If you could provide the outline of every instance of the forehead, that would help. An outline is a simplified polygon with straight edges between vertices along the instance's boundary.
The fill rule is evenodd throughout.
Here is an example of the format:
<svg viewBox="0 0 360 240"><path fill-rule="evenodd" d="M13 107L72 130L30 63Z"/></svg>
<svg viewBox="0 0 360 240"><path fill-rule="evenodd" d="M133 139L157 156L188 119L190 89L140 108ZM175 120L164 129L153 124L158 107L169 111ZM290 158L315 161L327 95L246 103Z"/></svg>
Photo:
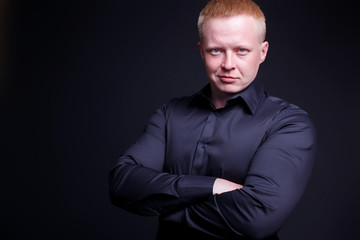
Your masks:
<svg viewBox="0 0 360 240"><path fill-rule="evenodd" d="M259 25L258 20L250 16L244 15L235 15L237 16L224 17L220 17L210 18L205 21L203 27L203 36L205 42L212 41L219 41L223 42L230 41L250 42L254 41L258 42L260 33Z"/></svg>

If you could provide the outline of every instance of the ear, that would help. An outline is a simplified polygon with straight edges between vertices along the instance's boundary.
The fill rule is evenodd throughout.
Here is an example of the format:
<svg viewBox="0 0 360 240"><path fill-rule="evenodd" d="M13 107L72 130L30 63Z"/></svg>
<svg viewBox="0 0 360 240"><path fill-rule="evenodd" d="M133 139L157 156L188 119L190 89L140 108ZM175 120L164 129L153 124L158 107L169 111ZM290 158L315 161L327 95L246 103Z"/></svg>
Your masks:
<svg viewBox="0 0 360 240"><path fill-rule="evenodd" d="M262 43L261 46L261 54L260 52L261 56L260 57L261 63L265 61L269 47L269 43L266 41Z"/></svg>
<svg viewBox="0 0 360 240"><path fill-rule="evenodd" d="M204 52L203 51L201 42L199 40L198 44L198 48L199 48L202 59L204 60Z"/></svg>

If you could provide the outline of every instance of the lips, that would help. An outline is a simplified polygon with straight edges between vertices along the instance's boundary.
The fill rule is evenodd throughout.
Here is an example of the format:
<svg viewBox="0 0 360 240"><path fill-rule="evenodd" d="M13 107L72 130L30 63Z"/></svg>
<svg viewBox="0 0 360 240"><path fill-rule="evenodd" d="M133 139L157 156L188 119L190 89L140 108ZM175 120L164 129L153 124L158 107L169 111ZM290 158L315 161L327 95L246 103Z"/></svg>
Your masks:
<svg viewBox="0 0 360 240"><path fill-rule="evenodd" d="M240 78L236 77L223 75L219 75L221 76L218 76L221 81L227 83L232 83L236 81L236 80Z"/></svg>

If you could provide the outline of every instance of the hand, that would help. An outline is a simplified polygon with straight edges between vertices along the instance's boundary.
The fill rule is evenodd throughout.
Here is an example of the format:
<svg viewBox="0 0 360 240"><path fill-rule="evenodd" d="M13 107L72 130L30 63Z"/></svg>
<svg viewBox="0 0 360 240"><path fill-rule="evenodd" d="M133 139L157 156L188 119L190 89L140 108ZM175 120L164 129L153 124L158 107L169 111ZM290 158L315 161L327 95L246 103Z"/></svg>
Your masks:
<svg viewBox="0 0 360 240"><path fill-rule="evenodd" d="M213 188L213 194L220 194L222 193L231 191L242 188L243 186L239 184L226 180L221 178L217 178L214 183Z"/></svg>

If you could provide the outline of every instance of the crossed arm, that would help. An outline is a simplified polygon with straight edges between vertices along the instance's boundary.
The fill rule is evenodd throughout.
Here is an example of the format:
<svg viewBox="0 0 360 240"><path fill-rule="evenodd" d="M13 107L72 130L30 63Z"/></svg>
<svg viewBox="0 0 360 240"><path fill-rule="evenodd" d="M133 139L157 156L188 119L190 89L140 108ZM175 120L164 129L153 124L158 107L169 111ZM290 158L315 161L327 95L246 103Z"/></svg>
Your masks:
<svg viewBox="0 0 360 240"><path fill-rule="evenodd" d="M224 179L208 176L174 175L161 171L165 155L164 151L153 151L153 149L165 149L164 132L164 109L159 109L152 117L143 135L119 160L117 164L110 173L110 194L112 203L134 213L145 215L159 215L166 221L183 223L188 226L205 232L214 231L214 235L220 232L255 238L260 238L268 236L278 231L299 200L309 178L314 157L314 130L310 120L304 115L284 115L270 133L268 138L258 150L253 159L245 181L242 185ZM280 138L284 144L278 145ZM291 124L287 123L291 119Z"/></svg>

